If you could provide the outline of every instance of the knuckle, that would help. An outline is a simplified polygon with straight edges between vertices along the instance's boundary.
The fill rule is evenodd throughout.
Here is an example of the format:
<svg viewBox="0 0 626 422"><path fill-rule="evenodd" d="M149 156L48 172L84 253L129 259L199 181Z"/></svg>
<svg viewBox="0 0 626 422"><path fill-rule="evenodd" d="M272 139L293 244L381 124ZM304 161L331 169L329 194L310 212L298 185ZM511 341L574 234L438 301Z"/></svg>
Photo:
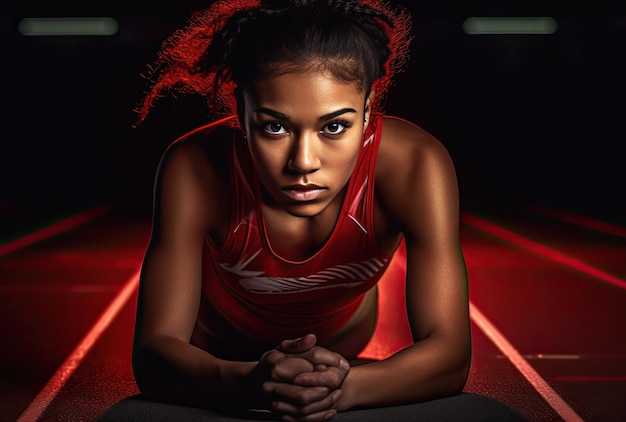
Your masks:
<svg viewBox="0 0 626 422"><path fill-rule="evenodd" d="M273 366L270 372L270 378L274 380L281 380L285 379L285 369L280 366Z"/></svg>
<svg viewBox="0 0 626 422"><path fill-rule="evenodd" d="M302 405L306 405L310 403L315 400L317 395L316 396L315 392L310 389L304 389L298 397L298 404Z"/></svg>
<svg viewBox="0 0 626 422"><path fill-rule="evenodd" d="M328 387L337 387L341 385L343 381L344 377L343 376L339 371L333 371L335 370L331 371L327 371L327 377Z"/></svg>
<svg viewBox="0 0 626 422"><path fill-rule="evenodd" d="M287 350L291 348L292 346L293 341L291 340L284 340L279 344L278 349L283 350Z"/></svg>
<svg viewBox="0 0 626 422"><path fill-rule="evenodd" d="M315 347L311 349L311 355L312 357L316 362L322 360L325 354L325 353L324 349L322 349L319 347L315 346Z"/></svg>
<svg viewBox="0 0 626 422"><path fill-rule="evenodd" d="M266 352L263 357L263 359L266 363L270 364L274 364L276 363L282 358L283 354L279 352L272 350L273 351Z"/></svg>
<svg viewBox="0 0 626 422"><path fill-rule="evenodd" d="M262 393L267 396L269 396L273 393L275 389L275 385L272 383L266 382L262 384L261 389Z"/></svg>

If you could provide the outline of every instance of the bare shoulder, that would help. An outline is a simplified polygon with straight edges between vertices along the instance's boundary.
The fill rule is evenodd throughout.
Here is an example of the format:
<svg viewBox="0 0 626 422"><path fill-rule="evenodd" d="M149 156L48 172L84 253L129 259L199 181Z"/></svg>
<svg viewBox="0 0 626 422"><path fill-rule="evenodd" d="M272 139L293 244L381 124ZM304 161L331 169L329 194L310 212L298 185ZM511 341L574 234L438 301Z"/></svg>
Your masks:
<svg viewBox="0 0 626 422"><path fill-rule="evenodd" d="M377 177L390 173L395 174L405 171L409 172L418 170L421 165L432 164L446 166L450 164L450 157L445 147L436 137L417 125L402 119L386 115L383 122L383 128L377 161Z"/></svg>
<svg viewBox="0 0 626 422"><path fill-rule="evenodd" d="M419 230L421 225L433 220L435 215L447 215L452 219L456 218L456 210L458 206L458 191L456 174L451 157L442 142L421 127L405 120L393 117L385 117L376 168L376 183L378 199L394 218L406 229Z"/></svg>
<svg viewBox="0 0 626 422"><path fill-rule="evenodd" d="M222 210L215 205L223 202L222 200L226 192L227 158L233 130L222 127L210 127L204 130L196 130L174 141L163 154L159 166L155 183L155 216L159 216L166 224L175 221L196 227L200 231L211 231L218 222Z"/></svg>
<svg viewBox="0 0 626 422"><path fill-rule="evenodd" d="M217 170L225 166L225 157L228 153L228 149L232 136L232 129L222 126L206 125L190 132L180 137L170 144L162 156L160 164L160 170L165 166L176 168L180 170L186 169L192 171L198 171L205 168L207 169L213 167Z"/></svg>

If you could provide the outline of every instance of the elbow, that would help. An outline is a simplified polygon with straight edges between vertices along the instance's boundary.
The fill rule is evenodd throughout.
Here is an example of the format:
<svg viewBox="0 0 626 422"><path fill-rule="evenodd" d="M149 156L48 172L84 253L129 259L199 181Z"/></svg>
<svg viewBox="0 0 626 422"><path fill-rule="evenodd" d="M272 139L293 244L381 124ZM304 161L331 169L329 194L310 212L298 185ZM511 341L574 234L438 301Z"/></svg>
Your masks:
<svg viewBox="0 0 626 422"><path fill-rule="evenodd" d="M450 386L449 384L450 390L450 395L456 395L462 393L464 389L467 382L470 366L469 361L466 365L454 371L451 377Z"/></svg>
<svg viewBox="0 0 626 422"><path fill-rule="evenodd" d="M132 371L135 383L142 397L152 400L158 400L163 399L155 386L158 386L157 377L157 369L154 362L155 360L147 350L134 346L132 354Z"/></svg>
<svg viewBox="0 0 626 422"><path fill-rule="evenodd" d="M149 375L150 371L146 367L146 361L145 354L140 352L135 348L132 354L132 371L135 382L138 389L140 393L144 396L149 394Z"/></svg>
<svg viewBox="0 0 626 422"><path fill-rule="evenodd" d="M471 365L471 347L466 347L455 342L455 345L445 347L439 355L440 366L436 376L438 386L436 396L443 397L457 395L463 392L467 382Z"/></svg>
<svg viewBox="0 0 626 422"><path fill-rule="evenodd" d="M454 396L462 393L465 387L468 378L469 370L469 364L467 367L450 368L446 372L439 380L437 392L433 391L433 396L431 398Z"/></svg>
<svg viewBox="0 0 626 422"><path fill-rule="evenodd" d="M467 382L471 365L471 349L458 354L460 355L454 360L455 364L451 368L449 374L449 381L448 386L450 395L456 395L461 393L464 389Z"/></svg>

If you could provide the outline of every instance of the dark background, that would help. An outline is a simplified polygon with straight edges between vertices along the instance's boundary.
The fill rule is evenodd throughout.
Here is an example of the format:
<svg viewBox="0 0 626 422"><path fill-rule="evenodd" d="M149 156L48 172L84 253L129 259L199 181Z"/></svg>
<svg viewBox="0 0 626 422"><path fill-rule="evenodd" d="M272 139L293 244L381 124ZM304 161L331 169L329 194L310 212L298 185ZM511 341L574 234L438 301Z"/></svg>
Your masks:
<svg viewBox="0 0 626 422"><path fill-rule="evenodd" d="M597 2L579 4L517 1L404 3L414 14L414 39L409 66L391 90L386 111L417 123L438 137L447 146L457 167L463 208L470 210L515 208L521 204L541 204L600 215L624 222L625 208L626 108L623 103L626 92L626 8L617 4ZM142 95L146 83L142 76L164 39L185 22L191 10L207 6L204 1L182 0L158 5L154 2L68 4L49 2L27 2L2 6L0 18L0 79L3 104L0 121L0 211L29 208L52 214L110 201L123 211L149 215L154 173L160 155L171 140L205 121L205 111L199 98L159 101L154 111L139 128L132 128L138 117L133 110ZM21 18L49 16L111 16L119 22L119 32L113 37L24 37L16 29ZM558 31L551 35L469 36L462 31L462 22L469 16L551 16L558 22Z"/></svg>

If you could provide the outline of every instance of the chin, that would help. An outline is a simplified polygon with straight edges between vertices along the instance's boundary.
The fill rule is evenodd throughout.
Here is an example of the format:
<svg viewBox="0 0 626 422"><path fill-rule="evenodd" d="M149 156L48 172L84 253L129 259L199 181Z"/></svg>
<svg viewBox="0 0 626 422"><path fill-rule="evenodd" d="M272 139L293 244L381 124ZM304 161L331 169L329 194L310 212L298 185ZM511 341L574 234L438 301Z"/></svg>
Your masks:
<svg viewBox="0 0 626 422"><path fill-rule="evenodd" d="M283 209L290 214L297 217L305 218L310 217L314 217L318 215L326 208L325 204L315 203L310 203L308 204L299 204L284 206Z"/></svg>

